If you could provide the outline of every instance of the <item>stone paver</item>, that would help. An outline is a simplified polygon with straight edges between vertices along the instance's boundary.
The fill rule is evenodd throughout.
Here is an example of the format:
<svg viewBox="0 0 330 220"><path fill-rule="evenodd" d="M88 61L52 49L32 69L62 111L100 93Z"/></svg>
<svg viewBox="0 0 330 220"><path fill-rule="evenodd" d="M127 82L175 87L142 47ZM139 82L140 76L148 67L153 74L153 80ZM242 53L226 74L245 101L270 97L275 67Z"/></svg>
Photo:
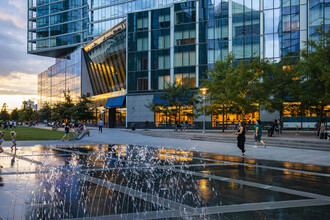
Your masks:
<svg viewBox="0 0 330 220"><path fill-rule="evenodd" d="M146 136L139 133L140 130L136 132L127 132L130 130L120 129L114 129L104 128L102 134L99 134L96 128L90 128L91 133L90 137L86 137L79 141L18 141L18 146L29 146L37 144L45 145L60 144L119 144L143 145L144 146L163 147L179 149L191 150L195 151L215 153L223 155L230 155L237 156L241 154L240 150L236 146L235 140L237 136L231 135L233 142L229 143L220 141L218 142L211 141L189 140L181 139ZM280 161L294 162L319 165L330 166L330 151L323 151L295 148L291 148L281 147L281 145L275 147L269 146L266 148L261 147L257 148L253 148L251 144L246 144L246 158L262 159ZM11 145L11 141L5 141L2 146L7 147ZM159 132L159 130L155 130L154 132ZM298 141L296 146L299 146ZM330 147L330 141L329 143L329 149Z"/></svg>

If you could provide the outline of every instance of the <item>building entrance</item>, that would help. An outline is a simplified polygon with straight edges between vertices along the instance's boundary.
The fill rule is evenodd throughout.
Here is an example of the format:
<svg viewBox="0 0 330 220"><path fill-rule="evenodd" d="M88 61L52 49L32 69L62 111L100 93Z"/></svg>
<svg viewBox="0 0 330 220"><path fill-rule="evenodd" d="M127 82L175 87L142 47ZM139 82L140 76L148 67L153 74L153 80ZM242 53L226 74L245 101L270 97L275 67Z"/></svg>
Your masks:
<svg viewBox="0 0 330 220"><path fill-rule="evenodd" d="M109 123L109 128L116 128L125 127L126 125L126 108L110 108L108 109Z"/></svg>

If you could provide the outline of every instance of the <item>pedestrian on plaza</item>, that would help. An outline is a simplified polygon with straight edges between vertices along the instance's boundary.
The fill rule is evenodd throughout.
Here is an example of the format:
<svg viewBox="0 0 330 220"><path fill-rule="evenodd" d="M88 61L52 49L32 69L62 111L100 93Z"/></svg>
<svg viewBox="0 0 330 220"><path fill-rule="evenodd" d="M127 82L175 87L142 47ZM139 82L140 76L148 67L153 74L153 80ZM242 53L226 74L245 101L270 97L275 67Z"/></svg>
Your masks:
<svg viewBox="0 0 330 220"><path fill-rule="evenodd" d="M326 134L327 126L327 122L325 118L323 118L322 121L320 128L320 139L327 139L326 135L327 133Z"/></svg>
<svg viewBox="0 0 330 220"><path fill-rule="evenodd" d="M62 138L62 140L63 142L65 138L68 138L68 140L70 140L69 137L69 134L70 128L68 124L68 122L65 126L64 131L65 134L64 135Z"/></svg>
<svg viewBox="0 0 330 220"><path fill-rule="evenodd" d="M8 122L6 120L4 123L4 130L7 129L8 129Z"/></svg>
<svg viewBox="0 0 330 220"><path fill-rule="evenodd" d="M13 151L14 146L15 148L15 152L16 150L16 141L17 133L15 131L11 131L10 133L12 140L13 145L11 147L11 151Z"/></svg>
<svg viewBox="0 0 330 220"><path fill-rule="evenodd" d="M98 123L99 129L99 133L102 133L102 129L104 124L101 118Z"/></svg>
<svg viewBox="0 0 330 220"><path fill-rule="evenodd" d="M256 120L256 125L254 127L254 134L255 144L254 148L257 148L258 143L262 143L264 148L266 147L266 143L265 145L264 141L261 140L262 135L262 131L261 122L260 120Z"/></svg>
<svg viewBox="0 0 330 220"><path fill-rule="evenodd" d="M268 135L266 136L271 137L272 137L273 134L276 129L278 129L278 123L276 119L275 119L272 124L270 128L268 130Z"/></svg>
<svg viewBox="0 0 330 220"><path fill-rule="evenodd" d="M0 153L4 152L3 151L3 148L1 146L2 142L4 142L4 138L3 140L5 134L4 131L0 131Z"/></svg>
<svg viewBox="0 0 330 220"><path fill-rule="evenodd" d="M236 133L235 131L235 134L238 135L237 138L237 147L242 151L242 155L241 155L243 158L246 150L245 149L245 140L246 124L243 120L243 122L239 122L238 125L239 127Z"/></svg>

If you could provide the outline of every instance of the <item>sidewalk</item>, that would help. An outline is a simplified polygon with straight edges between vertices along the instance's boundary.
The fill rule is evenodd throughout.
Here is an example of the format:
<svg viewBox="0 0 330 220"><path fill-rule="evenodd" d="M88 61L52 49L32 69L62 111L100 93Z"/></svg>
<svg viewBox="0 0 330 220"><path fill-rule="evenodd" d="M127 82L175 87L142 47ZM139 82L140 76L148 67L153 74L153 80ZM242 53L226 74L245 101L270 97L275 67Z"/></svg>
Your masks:
<svg viewBox="0 0 330 220"><path fill-rule="evenodd" d="M231 142L219 141L183 139L172 138L177 134L173 134L182 132L177 132L169 131L166 133L172 137L160 137L143 135L143 133L148 132L155 135L164 133L164 129L163 132L138 130L134 132L123 129L114 129L104 128L102 134L99 134L96 129L91 129L91 135L79 141L27 141L18 141L17 146L47 145L78 144L126 144L146 146L160 147L203 152L214 153L225 155L240 156L241 153L236 144L236 135L223 134L232 141ZM309 164L321 165L330 167L330 151L314 149L290 148L285 147L280 144L272 146L253 148L252 144L246 143L246 159L260 159L280 161L295 162ZM11 147L11 142L7 141L2 144L3 147ZM204 134L200 133L196 135L214 136L219 134L208 133ZM330 147L330 142L325 142L325 146ZM308 140L317 140L312 137ZM181 134L185 135L189 133L188 132ZM307 140L309 138L301 138Z"/></svg>

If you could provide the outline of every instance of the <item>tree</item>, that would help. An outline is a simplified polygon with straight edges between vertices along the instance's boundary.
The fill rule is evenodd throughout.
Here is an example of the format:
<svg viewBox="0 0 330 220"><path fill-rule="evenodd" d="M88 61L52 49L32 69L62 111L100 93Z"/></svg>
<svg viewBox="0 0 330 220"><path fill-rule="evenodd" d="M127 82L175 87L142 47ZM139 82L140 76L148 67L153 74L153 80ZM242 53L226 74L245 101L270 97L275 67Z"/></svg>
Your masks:
<svg viewBox="0 0 330 220"><path fill-rule="evenodd" d="M210 70L207 74L207 78L204 80L202 85L208 89L208 96L210 100L210 105L208 106L209 112L216 112L216 109L224 115L225 111L228 112L242 115L243 120L247 113L251 113L258 110L258 104L261 99L261 95L258 90L262 81L262 72L265 65L264 61L263 61L258 58L252 58L248 61L241 60L235 67L235 60L234 56L230 55L224 60L215 62L215 68Z"/></svg>
<svg viewBox="0 0 330 220"><path fill-rule="evenodd" d="M28 105L26 101L23 101L23 108L19 110L19 120L22 121L32 121L33 119L33 113L34 111L30 105Z"/></svg>
<svg viewBox="0 0 330 220"><path fill-rule="evenodd" d="M65 119L68 120L72 118L72 114L74 105L70 94L70 90L69 92L63 92L64 96L64 100L65 100L62 104L63 112L62 116L64 120Z"/></svg>
<svg viewBox="0 0 330 220"><path fill-rule="evenodd" d="M47 121L51 120L51 111L52 111L50 106L48 103L46 104L40 109L39 108L40 119L43 120L47 120Z"/></svg>
<svg viewBox="0 0 330 220"><path fill-rule="evenodd" d="M19 119L19 113L17 108L15 108L11 113L11 120L18 121Z"/></svg>
<svg viewBox="0 0 330 220"><path fill-rule="evenodd" d="M227 75L231 74L234 70L233 61L234 63L234 57L230 55L223 61L216 61L214 69L209 70L207 74L207 78L202 81L202 86L208 89L207 92L211 104L206 106L206 113L211 115L218 114L222 114L224 120L225 115L229 111L230 101L226 95L226 91L225 90L226 86L224 80ZM223 126L222 128L224 133L224 121L223 122Z"/></svg>
<svg viewBox="0 0 330 220"><path fill-rule="evenodd" d="M78 120L83 121L90 120L94 119L93 111L88 105L92 103L91 99L85 95L83 95L80 100L73 108L73 112L72 117L74 120Z"/></svg>
<svg viewBox="0 0 330 220"><path fill-rule="evenodd" d="M297 75L293 68L293 65L296 61L289 57L285 57L278 64L274 63L271 63L265 59L263 67L263 81L258 88L259 91L262 96L260 96L260 101L263 105L262 107L268 111L273 112L278 111L280 115L280 121L281 127L283 122L283 112L288 108L284 104L284 102L296 101L297 88L299 87L299 81L297 81Z"/></svg>
<svg viewBox="0 0 330 220"><path fill-rule="evenodd" d="M158 96L160 101L151 103L145 107L149 108L153 112L163 113L168 116L173 120L180 122L181 116L183 110L192 110L192 113L184 113L188 116L196 117L197 115L196 106L199 102L199 98L195 95L198 93L190 88L190 82L182 84L166 84L166 85L162 93L159 93Z"/></svg>
<svg viewBox="0 0 330 220"><path fill-rule="evenodd" d="M64 98L64 102L59 102L54 105L51 117L51 119L55 121L60 120L68 120L72 119L73 108L74 106L70 93L71 92L63 92Z"/></svg>
<svg viewBox="0 0 330 220"><path fill-rule="evenodd" d="M7 109L7 105L8 104L4 103L1 109L0 114L0 119L4 121L6 121L10 119L10 116Z"/></svg>
<svg viewBox="0 0 330 220"><path fill-rule="evenodd" d="M300 83L300 88L298 98L303 105L308 107L310 111L314 112L322 119L324 112L324 107L330 104L330 37L330 30L326 33L320 29L320 36L318 40L307 40L307 48L301 51L301 58L294 69L297 71Z"/></svg>

